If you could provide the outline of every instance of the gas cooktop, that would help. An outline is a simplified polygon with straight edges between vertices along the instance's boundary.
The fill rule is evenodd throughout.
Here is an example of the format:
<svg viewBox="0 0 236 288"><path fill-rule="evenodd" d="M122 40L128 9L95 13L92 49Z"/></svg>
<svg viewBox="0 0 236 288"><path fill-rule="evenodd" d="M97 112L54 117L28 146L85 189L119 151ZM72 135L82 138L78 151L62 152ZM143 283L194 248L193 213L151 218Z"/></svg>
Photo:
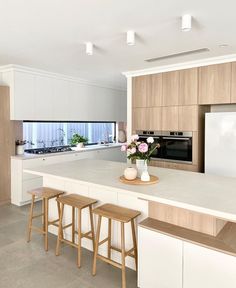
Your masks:
<svg viewBox="0 0 236 288"><path fill-rule="evenodd" d="M57 146L55 147L38 148L34 149L27 149L26 148L25 153L36 154L40 154L55 153L71 151L73 150L68 146Z"/></svg>

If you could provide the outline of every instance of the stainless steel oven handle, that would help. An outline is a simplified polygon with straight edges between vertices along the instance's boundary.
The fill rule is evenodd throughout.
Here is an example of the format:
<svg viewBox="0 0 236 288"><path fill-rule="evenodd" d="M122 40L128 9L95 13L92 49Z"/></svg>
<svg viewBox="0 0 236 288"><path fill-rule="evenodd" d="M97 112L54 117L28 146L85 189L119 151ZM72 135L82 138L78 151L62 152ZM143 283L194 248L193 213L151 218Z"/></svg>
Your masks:
<svg viewBox="0 0 236 288"><path fill-rule="evenodd" d="M192 138L185 138L171 137L163 137L163 139L168 140L189 140Z"/></svg>

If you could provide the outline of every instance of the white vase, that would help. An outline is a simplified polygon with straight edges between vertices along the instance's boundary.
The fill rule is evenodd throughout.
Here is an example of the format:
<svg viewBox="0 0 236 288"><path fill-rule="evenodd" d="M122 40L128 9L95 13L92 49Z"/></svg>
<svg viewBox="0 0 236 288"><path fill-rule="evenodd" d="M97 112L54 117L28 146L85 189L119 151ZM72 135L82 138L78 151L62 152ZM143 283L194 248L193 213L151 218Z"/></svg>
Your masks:
<svg viewBox="0 0 236 288"><path fill-rule="evenodd" d="M23 155L24 153L24 145L17 145L16 148L16 154L19 155Z"/></svg>
<svg viewBox="0 0 236 288"><path fill-rule="evenodd" d="M124 175L125 179L130 180L134 180L137 176L137 170L135 168L131 167L127 167L124 171Z"/></svg>
<svg viewBox="0 0 236 288"><path fill-rule="evenodd" d="M76 145L78 149L79 148L83 148L84 147L84 143L82 142L80 143L79 143Z"/></svg>
<svg viewBox="0 0 236 288"><path fill-rule="evenodd" d="M137 176L139 178L141 178L142 173L145 171L147 171L147 160L140 159L136 159L136 165L138 173Z"/></svg>

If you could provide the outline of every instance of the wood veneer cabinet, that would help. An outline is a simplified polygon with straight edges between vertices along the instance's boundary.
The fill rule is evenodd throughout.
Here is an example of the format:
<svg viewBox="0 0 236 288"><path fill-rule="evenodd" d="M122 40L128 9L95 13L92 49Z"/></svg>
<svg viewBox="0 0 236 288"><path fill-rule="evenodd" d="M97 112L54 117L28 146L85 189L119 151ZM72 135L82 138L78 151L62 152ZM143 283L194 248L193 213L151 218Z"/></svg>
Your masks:
<svg viewBox="0 0 236 288"><path fill-rule="evenodd" d="M151 108L148 108L147 112L148 116L148 126L149 130L154 130L158 131L162 129L162 107L155 107Z"/></svg>
<svg viewBox="0 0 236 288"><path fill-rule="evenodd" d="M198 101L198 68L193 68L191 69L180 70L179 73L179 99L178 104L181 105L197 105Z"/></svg>
<svg viewBox="0 0 236 288"><path fill-rule="evenodd" d="M172 71L174 72L170 72L162 73L162 78L163 84L162 82L163 87L162 92L162 102L163 106L175 106L179 104L178 97L179 99L179 71Z"/></svg>
<svg viewBox="0 0 236 288"><path fill-rule="evenodd" d="M147 100L147 107L155 107L162 106L162 73L158 73L160 74L149 75L151 83L151 92L150 90L147 92L150 92L146 94Z"/></svg>
<svg viewBox="0 0 236 288"><path fill-rule="evenodd" d="M231 85L231 72L232 63L226 63L224 64L219 64L202 67L199 68L199 105L208 104L215 104L230 103Z"/></svg>
<svg viewBox="0 0 236 288"><path fill-rule="evenodd" d="M132 106L135 107L147 107L147 99L149 96L151 92L151 88L152 84L151 80L151 76L147 75L148 76L142 76L134 77L132 83Z"/></svg>
<svg viewBox="0 0 236 288"><path fill-rule="evenodd" d="M178 129L178 121L179 113L178 106L170 106L168 107L162 107L162 130L165 131L177 131Z"/></svg>
<svg viewBox="0 0 236 288"><path fill-rule="evenodd" d="M231 88L231 103L236 103L236 62L233 62L232 65L232 73Z"/></svg>
<svg viewBox="0 0 236 288"><path fill-rule="evenodd" d="M179 106L178 109L178 114L179 112L178 119L178 130L181 131L198 131L198 112L199 110L197 105L194 105L190 106Z"/></svg>
<svg viewBox="0 0 236 288"><path fill-rule="evenodd" d="M150 130L149 126L150 120L149 108L133 108L132 119L133 117L132 124L132 129L133 133L136 133L136 130Z"/></svg>
<svg viewBox="0 0 236 288"><path fill-rule="evenodd" d="M16 121L10 121L10 94L9 87L5 86L0 86L0 148L1 146L0 153L0 161L1 165L0 172L0 204L7 203L5 202L10 202L11 192L10 193L11 185L11 174L10 167L11 155L15 155L15 142L16 138L21 139L22 135L22 122Z"/></svg>

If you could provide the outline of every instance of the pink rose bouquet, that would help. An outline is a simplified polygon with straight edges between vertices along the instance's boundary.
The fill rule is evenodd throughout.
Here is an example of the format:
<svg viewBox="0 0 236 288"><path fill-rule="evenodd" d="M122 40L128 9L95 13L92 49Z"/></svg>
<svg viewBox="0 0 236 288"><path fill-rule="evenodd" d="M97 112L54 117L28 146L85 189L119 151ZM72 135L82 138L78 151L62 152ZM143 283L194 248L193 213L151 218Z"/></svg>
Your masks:
<svg viewBox="0 0 236 288"><path fill-rule="evenodd" d="M147 138L147 142L140 142L139 140L139 136L137 135L132 135L131 138L131 142L128 144L122 145L121 150L121 151L126 152L127 152L128 155L127 158L133 160L137 159L150 160L150 158L152 154L156 149L160 148L160 145L155 143L153 137L149 137Z"/></svg>

